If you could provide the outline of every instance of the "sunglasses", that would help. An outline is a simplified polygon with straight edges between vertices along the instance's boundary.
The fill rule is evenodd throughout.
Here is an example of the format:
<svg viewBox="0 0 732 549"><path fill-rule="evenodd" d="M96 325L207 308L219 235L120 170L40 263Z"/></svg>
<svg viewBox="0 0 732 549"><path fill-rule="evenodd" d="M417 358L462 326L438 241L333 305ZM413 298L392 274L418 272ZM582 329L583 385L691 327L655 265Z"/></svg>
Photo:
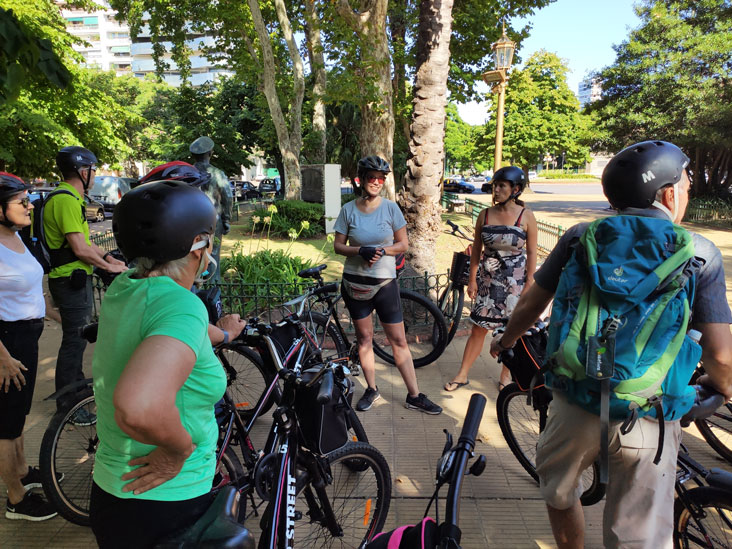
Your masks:
<svg viewBox="0 0 732 549"><path fill-rule="evenodd" d="M8 204L20 204L24 206L22 207L28 208L29 204L30 205L31 201L30 197L27 196L19 200L13 201L9 201Z"/></svg>
<svg viewBox="0 0 732 549"><path fill-rule="evenodd" d="M366 177L367 182L372 182L377 181L383 184L386 180L386 176L372 176L370 175Z"/></svg>

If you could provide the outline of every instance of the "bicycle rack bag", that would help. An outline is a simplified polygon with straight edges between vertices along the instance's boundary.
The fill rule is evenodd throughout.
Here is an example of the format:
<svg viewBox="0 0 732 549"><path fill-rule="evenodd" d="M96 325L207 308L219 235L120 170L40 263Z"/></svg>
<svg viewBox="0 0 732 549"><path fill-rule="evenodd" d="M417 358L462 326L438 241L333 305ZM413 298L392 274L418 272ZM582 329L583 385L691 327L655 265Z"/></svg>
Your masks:
<svg viewBox="0 0 732 549"><path fill-rule="evenodd" d="M299 390L296 397L295 407L300 427L308 447L322 454L326 454L344 446L349 441L346 415L348 408L344 401L347 397L348 392L352 392L352 386L344 392L339 382L334 383L330 402L324 406L317 403L317 396L321 381L310 387ZM303 372L302 380L309 383L320 369L310 369ZM348 384L352 384L350 378L344 379Z"/></svg>

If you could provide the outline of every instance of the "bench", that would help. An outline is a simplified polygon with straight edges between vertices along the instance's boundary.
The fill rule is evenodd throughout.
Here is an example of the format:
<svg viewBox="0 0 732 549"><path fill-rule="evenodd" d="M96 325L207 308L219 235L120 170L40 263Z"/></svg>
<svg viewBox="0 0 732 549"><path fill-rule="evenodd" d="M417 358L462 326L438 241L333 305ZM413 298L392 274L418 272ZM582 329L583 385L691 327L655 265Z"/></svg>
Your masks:
<svg viewBox="0 0 732 549"><path fill-rule="evenodd" d="M454 213L465 213L465 200L458 198L452 198L447 200L448 211Z"/></svg>

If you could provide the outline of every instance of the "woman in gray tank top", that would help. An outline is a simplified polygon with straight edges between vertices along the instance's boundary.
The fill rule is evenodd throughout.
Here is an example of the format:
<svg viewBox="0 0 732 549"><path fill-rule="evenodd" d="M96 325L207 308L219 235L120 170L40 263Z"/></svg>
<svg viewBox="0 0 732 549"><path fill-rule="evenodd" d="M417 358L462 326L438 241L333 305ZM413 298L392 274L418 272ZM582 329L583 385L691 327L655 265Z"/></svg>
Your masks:
<svg viewBox="0 0 732 549"><path fill-rule="evenodd" d="M370 156L359 160L358 174L363 196L343 206L335 225L336 236L334 245L336 253L346 256L341 292L355 327L361 364L367 384L367 389L355 408L360 411L367 411L380 396L376 382L373 346L373 326L371 315L375 309L393 351L395 362L408 390L405 407L435 415L441 413L442 409L430 401L419 389L410 350L407 344L396 277L395 256L408 250L408 242L405 219L395 203L379 196L389 170L389 163L377 156Z"/></svg>

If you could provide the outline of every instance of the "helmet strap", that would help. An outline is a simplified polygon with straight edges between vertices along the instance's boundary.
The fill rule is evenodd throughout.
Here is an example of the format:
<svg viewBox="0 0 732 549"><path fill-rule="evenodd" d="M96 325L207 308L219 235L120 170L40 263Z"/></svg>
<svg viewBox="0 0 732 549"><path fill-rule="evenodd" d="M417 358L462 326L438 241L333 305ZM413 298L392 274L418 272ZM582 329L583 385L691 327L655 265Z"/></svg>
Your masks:
<svg viewBox="0 0 732 549"><path fill-rule="evenodd" d="M499 202L494 202L494 205L499 206L503 206L512 200L516 199L517 198L523 193L520 189L519 191L512 193L506 200Z"/></svg>
<svg viewBox="0 0 732 549"><path fill-rule="evenodd" d="M198 269L195 278L194 282L199 285L204 283L210 279L216 271L218 265L215 259L211 255L208 250L209 242L209 238L205 238L193 244L191 251L203 248L205 248L205 252L201 256Z"/></svg>

